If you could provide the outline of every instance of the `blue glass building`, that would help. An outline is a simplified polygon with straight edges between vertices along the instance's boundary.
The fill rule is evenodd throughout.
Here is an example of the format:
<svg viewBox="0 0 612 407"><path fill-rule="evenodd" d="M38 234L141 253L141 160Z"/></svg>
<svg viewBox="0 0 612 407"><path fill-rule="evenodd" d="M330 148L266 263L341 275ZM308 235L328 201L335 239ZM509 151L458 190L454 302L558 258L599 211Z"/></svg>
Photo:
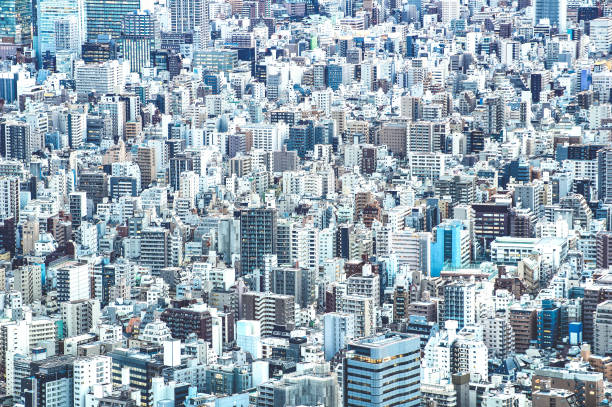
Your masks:
<svg viewBox="0 0 612 407"><path fill-rule="evenodd" d="M436 239L431 246L431 277L439 277L444 267L459 268L467 266L470 260L470 250L469 233L461 221L455 220L454 221L446 222L437 226L435 233Z"/></svg>
<svg viewBox="0 0 612 407"><path fill-rule="evenodd" d="M538 347L546 349L556 347L559 339L559 335L561 314L559 308L552 299L546 299L542 301L542 306L537 315L537 333Z"/></svg>

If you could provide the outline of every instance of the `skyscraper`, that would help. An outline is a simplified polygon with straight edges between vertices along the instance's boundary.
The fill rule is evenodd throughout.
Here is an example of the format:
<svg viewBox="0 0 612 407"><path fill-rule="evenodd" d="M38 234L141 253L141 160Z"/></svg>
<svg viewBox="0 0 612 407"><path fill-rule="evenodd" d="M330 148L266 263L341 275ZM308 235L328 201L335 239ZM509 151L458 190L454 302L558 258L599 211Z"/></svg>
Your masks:
<svg viewBox="0 0 612 407"><path fill-rule="evenodd" d="M276 209L270 208L255 208L242 211L240 215L241 223L241 275L251 274L257 268L264 271L264 255L275 253L276 249L277 227L277 214Z"/></svg>
<svg viewBox="0 0 612 407"><path fill-rule="evenodd" d="M135 12L140 9L140 0L86 0L87 32L87 40L92 41L97 39L99 35L107 35L114 39L119 39L121 34L122 25L123 19L127 14Z"/></svg>
<svg viewBox="0 0 612 407"><path fill-rule="evenodd" d="M420 406L420 340L418 336L393 333L365 338L349 343L346 357L343 362L343 376L344 406L366 406L370 407L396 405L407 406Z"/></svg>
<svg viewBox="0 0 612 407"><path fill-rule="evenodd" d="M24 0L2 0L0 3L0 38L7 37L13 39L18 44L31 44L32 38L32 1Z"/></svg>
<svg viewBox="0 0 612 407"><path fill-rule="evenodd" d="M566 28L567 16L567 0L535 0L534 24L538 24L542 19L548 19L551 25L558 27L560 33L564 32Z"/></svg>
<svg viewBox="0 0 612 407"><path fill-rule="evenodd" d="M203 49L210 38L210 32L208 10L208 0L170 0L169 4L171 19L171 28L173 32L180 33L194 32L199 30L201 35L200 41L200 45Z"/></svg>
<svg viewBox="0 0 612 407"><path fill-rule="evenodd" d="M157 49L160 42L160 29L159 24L155 17L148 11L136 12L130 13L124 16L122 24L121 41L124 58L130 61L130 67L132 72L141 72L142 68L150 65L150 56L151 50Z"/></svg>
<svg viewBox="0 0 612 407"><path fill-rule="evenodd" d="M36 24L37 24L35 43L36 55L40 65L44 55L54 56L57 49L57 34L56 29L59 21L62 28L61 22L67 20L69 23L68 27L76 31L79 43L77 49L85 40L85 35L87 28L87 23L85 15L85 5L84 0L38 0ZM65 37L66 32L62 32L62 41Z"/></svg>

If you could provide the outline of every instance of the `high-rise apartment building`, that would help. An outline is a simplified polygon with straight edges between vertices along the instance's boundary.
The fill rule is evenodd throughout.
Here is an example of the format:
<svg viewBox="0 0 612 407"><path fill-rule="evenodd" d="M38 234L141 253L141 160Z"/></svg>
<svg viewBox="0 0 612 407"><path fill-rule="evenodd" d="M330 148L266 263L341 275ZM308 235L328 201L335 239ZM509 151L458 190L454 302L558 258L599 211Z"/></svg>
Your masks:
<svg viewBox="0 0 612 407"><path fill-rule="evenodd" d="M160 227L149 227L142 230L140 234L141 247L140 254L140 264L146 267L149 267L153 275L159 275L161 269L169 266L170 259L169 250L169 231Z"/></svg>
<svg viewBox="0 0 612 407"><path fill-rule="evenodd" d="M323 320L324 352L325 360L331 360L338 352L346 347L349 341L355 337L355 315L331 312L324 315Z"/></svg>
<svg viewBox="0 0 612 407"><path fill-rule="evenodd" d="M240 214L241 230L241 275L251 274L256 269L264 270L264 256L268 254L274 254L276 250L277 226L277 214L275 209L271 208L255 208L243 210Z"/></svg>
<svg viewBox="0 0 612 407"><path fill-rule="evenodd" d="M604 356L611 352L612 352L612 301L608 300L599 304L595 314L594 327L593 350L596 355Z"/></svg>
<svg viewBox="0 0 612 407"><path fill-rule="evenodd" d="M61 267L56 271L57 281L57 296L58 302L68 302L86 300L91 297L91 284L89 272L89 265L85 262L72 262Z"/></svg>
<svg viewBox="0 0 612 407"><path fill-rule="evenodd" d="M92 385L111 384L111 376L112 358L107 356L100 355L86 358L80 358L74 361L74 394L73 398L74 402L74 407L84 407L86 404L86 397L92 389Z"/></svg>
<svg viewBox="0 0 612 407"><path fill-rule="evenodd" d="M64 320L64 332L66 337L70 337L88 333L95 332L99 323L100 315L100 302L96 299L83 299L79 300L62 302L60 306L63 322Z"/></svg>
<svg viewBox="0 0 612 407"><path fill-rule="evenodd" d="M457 282L453 282L444 287L444 321L453 320L458 321L458 329L462 329L465 325L473 325L476 321L476 288L474 284Z"/></svg>

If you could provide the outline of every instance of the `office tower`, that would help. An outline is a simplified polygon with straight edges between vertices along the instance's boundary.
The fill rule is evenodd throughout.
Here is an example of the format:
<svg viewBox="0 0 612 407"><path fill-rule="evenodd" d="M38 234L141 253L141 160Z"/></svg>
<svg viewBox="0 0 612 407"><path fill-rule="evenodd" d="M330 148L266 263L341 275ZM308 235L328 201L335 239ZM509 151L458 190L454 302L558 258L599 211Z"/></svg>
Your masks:
<svg viewBox="0 0 612 407"><path fill-rule="evenodd" d="M79 174L78 183L78 190L86 193L88 198L92 200L95 206L102 202L103 199L108 196L108 178L107 174L101 171L84 171Z"/></svg>
<svg viewBox="0 0 612 407"><path fill-rule="evenodd" d="M208 0L170 0L169 5L171 21L171 30L176 33L186 33L199 31L200 35L200 40L199 49L205 49L210 39L210 34Z"/></svg>
<svg viewBox="0 0 612 407"><path fill-rule="evenodd" d="M33 361L30 365L30 370L27 376L22 380L21 395L25 402L25 406L32 407L59 407L68 401L68 405L74 397L73 390L74 371L73 366L75 358L71 356L53 356L39 361Z"/></svg>
<svg viewBox="0 0 612 407"><path fill-rule="evenodd" d="M474 248L479 250L474 256L479 256L486 255L490 250L490 244L497 237L510 235L510 204L500 203L486 203L482 204L471 204L473 213L475 245L479 246Z"/></svg>
<svg viewBox="0 0 612 407"><path fill-rule="evenodd" d="M31 126L28 123L13 121L0 122L0 152L5 158L22 161L26 163L30 161L33 150L33 138Z"/></svg>
<svg viewBox="0 0 612 407"><path fill-rule="evenodd" d="M567 0L535 0L534 13L534 24L537 25L544 19L548 19L551 25L557 27L560 33L564 33L566 29L567 19Z"/></svg>
<svg viewBox="0 0 612 407"><path fill-rule="evenodd" d="M476 321L476 293L474 284L457 282L452 282L444 287L444 321L453 320L458 321L458 330L462 329L465 325L473 325Z"/></svg>
<svg viewBox="0 0 612 407"><path fill-rule="evenodd" d="M608 17L595 18L589 22L590 30L590 38L594 45L595 52L603 54L604 56L610 54L610 48L612 45L612 18Z"/></svg>
<svg viewBox="0 0 612 407"><path fill-rule="evenodd" d="M469 265L471 258L471 237L468 229L462 221L452 220L443 223L437 226L434 233L436 239L431 246L431 275L435 277L439 276L441 271L446 267L453 269L465 267Z"/></svg>
<svg viewBox="0 0 612 407"><path fill-rule="evenodd" d="M541 308L537 314L537 330L538 334L537 338L539 347L545 349L555 348L561 338L560 339L561 309L555 304L554 300L548 299L544 299Z"/></svg>
<svg viewBox="0 0 612 407"><path fill-rule="evenodd" d="M126 384L140 393L140 403L136 404L145 407L154 407L153 400L152 377L160 376L164 365L153 359L150 355L127 349L121 348L108 353L107 356L112 357L112 365L111 378L113 386L119 387ZM105 407L111 407L115 403L109 403ZM115 372L123 372L120 374L112 374Z"/></svg>
<svg viewBox="0 0 612 407"><path fill-rule="evenodd" d="M279 327L283 330L291 330L295 325L295 302L292 296L268 293L254 292L246 292L241 295L241 307L239 310L239 320L258 320L261 324L261 332L262 336L266 336L271 335L275 327Z"/></svg>
<svg viewBox="0 0 612 407"><path fill-rule="evenodd" d="M60 307L63 321L64 321L64 328L65 336L68 337L76 336L96 331L99 323L100 315L100 302L96 299L83 299L79 300L63 302Z"/></svg>
<svg viewBox="0 0 612 407"><path fill-rule="evenodd" d="M612 352L612 301L608 300L597 305L594 322L593 350L596 355L604 356Z"/></svg>
<svg viewBox="0 0 612 407"><path fill-rule="evenodd" d="M105 35L116 40L120 38L123 20L124 16L130 13L137 12L140 8L140 0L85 0L86 7L87 27L87 41L95 41L99 35Z"/></svg>
<svg viewBox="0 0 612 407"><path fill-rule="evenodd" d="M121 41L124 58L130 61L130 67L132 72L141 72L144 67L150 66L151 56L151 51L159 47L161 43L161 37L159 24L156 18L148 10L143 12L136 12L130 13L124 16L122 24Z"/></svg>
<svg viewBox="0 0 612 407"><path fill-rule="evenodd" d="M313 367L299 372L290 373L285 375L280 379L274 379L261 383L257 388L257 407L273 407L283 405L323 405L327 407L339 407L339 391L338 378L334 372L330 372L327 364L314 364Z"/></svg>
<svg viewBox="0 0 612 407"><path fill-rule="evenodd" d="M62 49L69 49L79 53L81 45L85 42L87 27L87 22L85 14L85 0L39 0L37 3L37 35L35 40L36 54L40 65L43 60L43 56L47 56L53 57L58 49L57 46L59 40ZM58 34L57 30L58 25L61 30Z"/></svg>
<svg viewBox="0 0 612 407"><path fill-rule="evenodd" d="M117 41L107 35L101 35L93 40L89 40L82 45L81 50L82 50L81 55L83 60L86 64L99 63L103 63L108 61L117 59L119 54L118 39Z"/></svg>
<svg viewBox="0 0 612 407"><path fill-rule="evenodd" d="M346 314L333 312L325 314L323 318L324 352L325 360L328 361L332 359L340 350L345 349L346 345L355 337L355 316L351 314Z"/></svg>
<svg viewBox="0 0 612 407"><path fill-rule="evenodd" d="M81 358L74 361L74 407L84 407L86 404L86 396L91 392L93 385L107 384L111 384L111 376L112 358L100 355L91 357Z"/></svg>
<svg viewBox="0 0 612 407"><path fill-rule="evenodd" d="M421 402L420 397L420 340L418 336L389 333L389 334L370 337L350 342L347 348L347 353L343 361L343 390L345 406L367 406L371 407L388 405L419 406ZM398 365L403 367L397 370Z"/></svg>
<svg viewBox="0 0 612 407"><path fill-rule="evenodd" d="M112 60L101 63L84 63L80 62L75 65L74 74L76 85L76 89L77 93L86 94L93 92L104 94L118 94L122 92L124 87L124 79L121 65L116 60Z"/></svg>
<svg viewBox="0 0 612 407"><path fill-rule="evenodd" d="M240 214L241 228L241 275L251 274L256 269L264 270L264 256L268 254L274 254L276 250L277 232L277 216L276 209L270 208L255 208L251 209L242 210Z"/></svg>
<svg viewBox="0 0 612 407"><path fill-rule="evenodd" d="M169 234L168 230L160 227L149 227L144 229L143 229L140 235L141 244L140 259L140 264L146 267L149 267L153 275L159 275L161 269L169 266Z"/></svg>
<svg viewBox="0 0 612 407"><path fill-rule="evenodd" d="M32 27L33 19L32 8L33 2L26 0L3 0L0 4L0 38L9 38L17 44L21 44L31 46L32 38Z"/></svg>
<svg viewBox="0 0 612 407"><path fill-rule="evenodd" d="M91 286L88 263L82 262L72 262L58 269L56 273L57 279L57 296L58 302L69 302L89 299L91 295Z"/></svg>
<svg viewBox="0 0 612 407"><path fill-rule="evenodd" d="M43 278L41 266L35 265L30 265L17 268L14 272L14 288L22 294L22 302L27 305L32 304L32 302L41 300L42 294L42 278Z"/></svg>
<svg viewBox="0 0 612 407"><path fill-rule="evenodd" d="M243 350L250 353L254 359L258 359L262 357L261 336L261 325L260 321L240 320L236 322L236 344Z"/></svg>
<svg viewBox="0 0 612 407"><path fill-rule="evenodd" d="M210 310L206 309L202 310L191 309L169 308L162 312L160 316L160 320L165 323L172 333L172 337L183 340L191 334L195 334L199 338L209 341L213 340L213 324Z"/></svg>

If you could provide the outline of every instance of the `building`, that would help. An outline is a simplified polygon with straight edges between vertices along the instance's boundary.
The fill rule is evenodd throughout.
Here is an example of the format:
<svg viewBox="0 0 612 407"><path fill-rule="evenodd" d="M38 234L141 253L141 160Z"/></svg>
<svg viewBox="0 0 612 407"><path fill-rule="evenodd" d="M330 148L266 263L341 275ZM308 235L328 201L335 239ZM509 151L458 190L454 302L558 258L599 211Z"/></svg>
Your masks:
<svg viewBox="0 0 612 407"><path fill-rule="evenodd" d="M331 360L340 350L345 349L348 342L355 338L355 316L351 314L334 313L328 313L323 316L323 320L324 350L325 360Z"/></svg>
<svg viewBox="0 0 612 407"><path fill-rule="evenodd" d="M295 302L292 296L268 293L252 292L246 292L241 295L241 307L239 311L239 320L258 320L261 324L261 335L266 336L271 335L273 331L277 329L285 331L293 329L295 325Z"/></svg>
<svg viewBox="0 0 612 407"><path fill-rule="evenodd" d="M169 244L170 236L168 230L160 227L149 227L142 230L140 234L141 247L140 250L140 264L146 267L149 267L153 275L158 275L162 269L170 265Z"/></svg>
<svg viewBox="0 0 612 407"><path fill-rule="evenodd" d="M83 94L88 94L92 92L103 94L118 94L122 92L124 88L123 66L117 60L109 60L109 61L97 63L86 63L80 62L75 65L74 74L77 92Z"/></svg>
<svg viewBox="0 0 612 407"><path fill-rule="evenodd" d="M274 254L276 250L277 228L277 215L275 209L254 208L240 211L241 259L241 275L251 274L255 269L264 270L264 256L270 254Z"/></svg>
<svg viewBox="0 0 612 407"><path fill-rule="evenodd" d="M437 226L434 234L436 238L435 242L432 242L431 249L431 275L434 277L440 276L440 272L446 268L457 269L467 267L471 260L471 237L469 231L463 222L455 220L445 222Z"/></svg>
<svg viewBox="0 0 612 407"><path fill-rule="evenodd" d="M37 34L35 40L36 55L40 66L42 66L43 60L43 56L47 55L51 56L55 56L58 44L66 43L69 47L59 46L65 49L73 49L80 55L80 48L86 39L87 23L85 12L85 4L86 0L43 0L37 2L36 30ZM68 26L74 27L74 31L55 32L58 27L62 27L65 25L57 22L69 22ZM76 34L76 44L70 37Z"/></svg>
<svg viewBox="0 0 612 407"><path fill-rule="evenodd" d="M597 306L594 323L594 333L593 350L596 355L604 356L611 352L612 352L612 301L608 300L601 303Z"/></svg>
<svg viewBox="0 0 612 407"><path fill-rule="evenodd" d="M173 338L184 340L189 335L193 333L199 338L209 341L211 341L213 336L212 331L212 317L209 310L182 309L174 308L168 308L161 313L160 320L165 323L170 330Z"/></svg>
<svg viewBox="0 0 612 407"><path fill-rule="evenodd" d="M176 33L184 33L193 32L199 29L203 38L202 44L206 44L210 38L208 0L171 0L169 3L171 22L171 30Z"/></svg>
<svg viewBox="0 0 612 407"><path fill-rule="evenodd" d="M79 300L66 302L62 302L60 306L63 322L64 320L64 335L67 337L71 337L96 331L98 326L101 314L100 311L100 302L96 299L83 299Z"/></svg>
<svg viewBox="0 0 612 407"><path fill-rule="evenodd" d="M565 32L567 23L567 0L535 0L534 7L534 25L539 24L543 19L547 19L552 26L556 26L560 32Z"/></svg>
<svg viewBox="0 0 612 407"><path fill-rule="evenodd" d="M21 396L24 401L24 405L28 407L60 407L65 405L66 401L71 405L70 401L74 399L73 389L74 371L74 357L70 356L53 356L39 361L35 361L30 364L30 373L21 381Z"/></svg>
<svg viewBox="0 0 612 407"><path fill-rule="evenodd" d="M35 301L40 301L42 297L42 283L43 275L41 266L37 265L31 265L29 266L24 266L17 268L14 272L14 289L21 292L23 304L28 305Z"/></svg>
<svg viewBox="0 0 612 407"><path fill-rule="evenodd" d="M69 302L87 300L91 297L91 283L89 273L89 267L87 262L72 262L63 266L56 271L57 281L57 298L58 302Z"/></svg>
<svg viewBox="0 0 612 407"><path fill-rule="evenodd" d="M608 17L601 17L589 21L590 35L594 44L595 51L604 55L608 55L610 52L610 48L612 45L612 18Z"/></svg>
<svg viewBox="0 0 612 407"><path fill-rule="evenodd" d="M453 320L458 321L458 329L462 329L465 325L473 325L476 321L476 288L474 284L457 282L453 282L444 287L444 321Z"/></svg>
<svg viewBox="0 0 612 407"><path fill-rule="evenodd" d="M107 384L111 384L111 373L112 359L107 356L93 356L95 357L81 358L74 361L74 407L84 407L86 404L86 396L91 392L93 385Z"/></svg>
<svg viewBox="0 0 612 407"><path fill-rule="evenodd" d="M605 396L604 391L604 381L602 373L594 372L578 371L560 368L550 367L535 370L532 377L532 390L534 394L542 390L565 390L577 395L576 405L582 407L594 407L599 406Z"/></svg>
<svg viewBox="0 0 612 407"><path fill-rule="evenodd" d="M140 0L85 0L87 24L87 41L95 41L100 36L107 36L116 40L120 38L123 18L130 13L137 12L140 8Z"/></svg>
<svg viewBox="0 0 612 407"><path fill-rule="evenodd" d="M345 406L384 406L388 405L417 406L421 404L420 383L420 340L418 336L389 333L390 334L368 337L350 342L347 348L347 353L343 361L343 401ZM401 370L396 369L398 365L402 366Z"/></svg>

